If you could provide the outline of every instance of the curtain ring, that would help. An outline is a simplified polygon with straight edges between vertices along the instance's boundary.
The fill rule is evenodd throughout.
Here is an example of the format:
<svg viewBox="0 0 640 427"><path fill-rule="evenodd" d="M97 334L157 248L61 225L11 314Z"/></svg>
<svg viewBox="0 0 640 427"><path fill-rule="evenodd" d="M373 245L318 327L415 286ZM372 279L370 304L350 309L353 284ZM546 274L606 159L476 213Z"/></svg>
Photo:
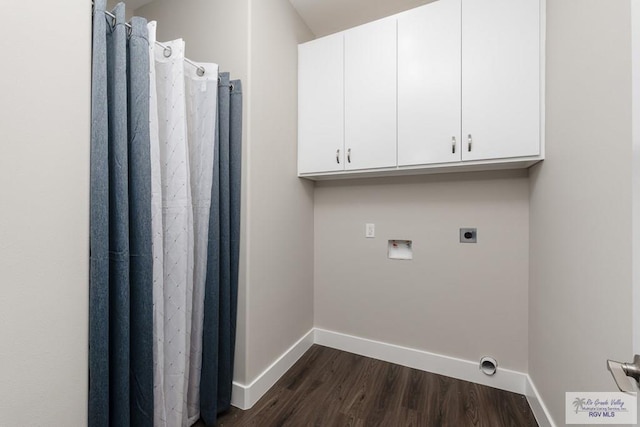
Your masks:
<svg viewBox="0 0 640 427"><path fill-rule="evenodd" d="M127 38L131 38L132 34L132 26L130 25L125 25L126 30Z"/></svg>
<svg viewBox="0 0 640 427"><path fill-rule="evenodd" d="M116 24L116 18L115 16L105 12L105 18L107 21L107 23L112 30L115 28Z"/></svg>
<svg viewBox="0 0 640 427"><path fill-rule="evenodd" d="M172 54L172 50L170 46L165 46L163 52L164 57L167 58L171 57Z"/></svg>
<svg viewBox="0 0 640 427"><path fill-rule="evenodd" d="M205 75L205 71L204 67L200 66L198 66L197 69L197 75L201 77Z"/></svg>
<svg viewBox="0 0 640 427"><path fill-rule="evenodd" d="M232 84L230 84L230 91L233 91L234 89L234 85Z"/></svg>

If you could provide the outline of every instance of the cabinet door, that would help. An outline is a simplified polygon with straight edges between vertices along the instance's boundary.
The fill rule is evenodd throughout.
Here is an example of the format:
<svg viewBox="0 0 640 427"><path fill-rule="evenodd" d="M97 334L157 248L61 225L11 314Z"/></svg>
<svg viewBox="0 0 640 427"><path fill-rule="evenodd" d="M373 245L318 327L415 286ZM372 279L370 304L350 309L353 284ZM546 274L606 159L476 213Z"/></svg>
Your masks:
<svg viewBox="0 0 640 427"><path fill-rule="evenodd" d="M462 100L463 160L490 159L540 155L540 131L539 0L463 0L462 7Z"/></svg>
<svg viewBox="0 0 640 427"><path fill-rule="evenodd" d="M298 174L344 170L344 52L343 35L340 33L299 45L298 53Z"/></svg>
<svg viewBox="0 0 640 427"><path fill-rule="evenodd" d="M396 166L396 18L373 22L350 30L345 31L345 147L347 154L345 169L364 169Z"/></svg>
<svg viewBox="0 0 640 427"><path fill-rule="evenodd" d="M454 162L461 160L460 147L461 117L461 37L460 10L461 0L441 0L399 15L398 20L398 165L403 166L420 164Z"/></svg>

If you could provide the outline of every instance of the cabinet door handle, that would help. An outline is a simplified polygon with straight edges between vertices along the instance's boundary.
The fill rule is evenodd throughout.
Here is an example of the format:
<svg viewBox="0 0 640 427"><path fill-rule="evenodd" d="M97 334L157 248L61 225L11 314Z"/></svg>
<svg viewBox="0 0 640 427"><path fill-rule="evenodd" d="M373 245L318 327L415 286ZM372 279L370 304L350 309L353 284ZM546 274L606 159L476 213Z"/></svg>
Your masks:
<svg viewBox="0 0 640 427"><path fill-rule="evenodd" d="M472 150L472 136L470 133L468 136L468 152L471 152Z"/></svg>
<svg viewBox="0 0 640 427"><path fill-rule="evenodd" d="M340 153L340 149L337 149L336 154L336 160L337 164L340 164L340 158L339 160Z"/></svg>
<svg viewBox="0 0 640 427"><path fill-rule="evenodd" d="M452 138L451 144L452 142L452 154L455 154L456 150L456 138L454 135Z"/></svg>
<svg viewBox="0 0 640 427"><path fill-rule="evenodd" d="M351 163L351 148L349 148L347 152L347 157L348 163Z"/></svg>

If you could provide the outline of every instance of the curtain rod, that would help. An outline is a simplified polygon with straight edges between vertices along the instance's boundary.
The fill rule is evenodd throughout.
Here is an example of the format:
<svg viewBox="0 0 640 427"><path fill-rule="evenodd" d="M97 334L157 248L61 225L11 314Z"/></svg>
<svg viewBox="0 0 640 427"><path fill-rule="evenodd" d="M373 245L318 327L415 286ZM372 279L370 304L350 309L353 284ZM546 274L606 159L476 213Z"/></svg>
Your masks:
<svg viewBox="0 0 640 427"><path fill-rule="evenodd" d="M184 61L196 68L198 76L204 76L205 72L205 68L198 64L185 57ZM164 49L163 55L167 58L171 57L172 53L171 47L165 45L157 41L154 43L158 46ZM105 10L104 13L111 18L115 25L116 16L110 12ZM132 29L131 24L125 22L125 26L130 34Z"/></svg>

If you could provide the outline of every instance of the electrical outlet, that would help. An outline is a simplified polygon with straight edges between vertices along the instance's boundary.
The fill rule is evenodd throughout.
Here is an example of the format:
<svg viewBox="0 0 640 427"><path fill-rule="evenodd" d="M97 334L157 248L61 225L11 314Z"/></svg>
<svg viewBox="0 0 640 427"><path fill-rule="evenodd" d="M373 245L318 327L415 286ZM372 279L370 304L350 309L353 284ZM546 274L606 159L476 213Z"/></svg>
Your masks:
<svg viewBox="0 0 640 427"><path fill-rule="evenodd" d="M460 243L477 243L477 229L475 228L460 228Z"/></svg>
<svg viewBox="0 0 640 427"><path fill-rule="evenodd" d="M371 223L367 223L365 229L365 237L368 238L374 238L375 236L375 224Z"/></svg>

